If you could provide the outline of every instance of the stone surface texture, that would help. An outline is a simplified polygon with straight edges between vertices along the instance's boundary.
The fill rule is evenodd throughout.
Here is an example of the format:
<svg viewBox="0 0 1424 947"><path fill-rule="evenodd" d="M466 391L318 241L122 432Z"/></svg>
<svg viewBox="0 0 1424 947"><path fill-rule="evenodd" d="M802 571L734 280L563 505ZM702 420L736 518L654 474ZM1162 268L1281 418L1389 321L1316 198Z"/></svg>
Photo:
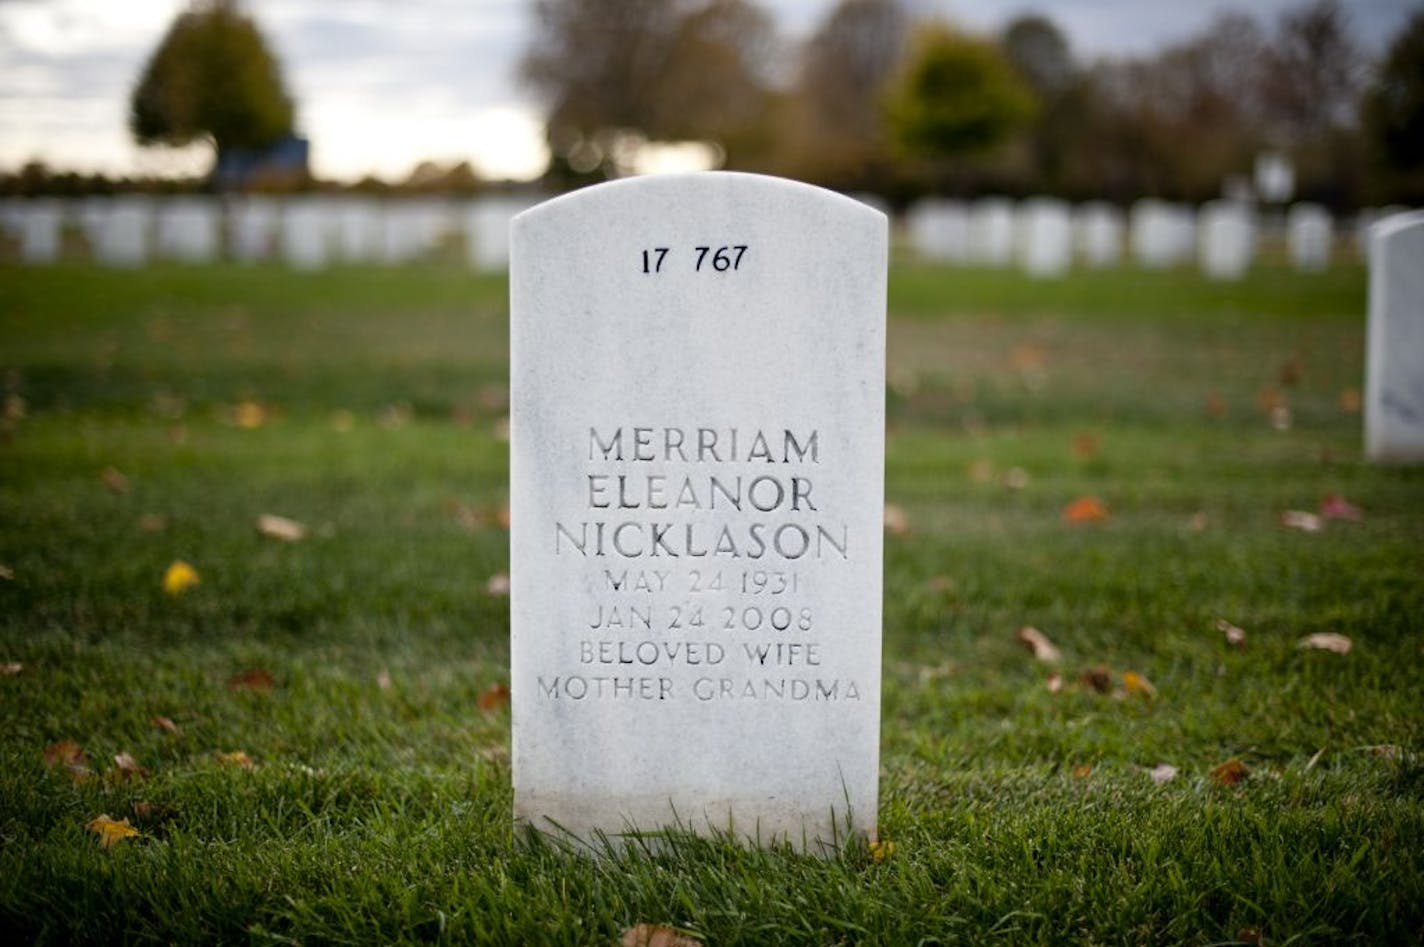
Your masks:
<svg viewBox="0 0 1424 947"><path fill-rule="evenodd" d="M1365 414L1365 448L1369 460L1384 462L1424 462L1424 210L1384 217L1371 230Z"/></svg>
<svg viewBox="0 0 1424 947"><path fill-rule="evenodd" d="M888 230L885 216L850 199L802 184L754 175L710 172L637 178L582 190L533 208L513 220L511 245L511 672L515 814L518 823L587 841L673 826L826 852L854 833L875 837L877 802L881 629L885 311Z"/></svg>

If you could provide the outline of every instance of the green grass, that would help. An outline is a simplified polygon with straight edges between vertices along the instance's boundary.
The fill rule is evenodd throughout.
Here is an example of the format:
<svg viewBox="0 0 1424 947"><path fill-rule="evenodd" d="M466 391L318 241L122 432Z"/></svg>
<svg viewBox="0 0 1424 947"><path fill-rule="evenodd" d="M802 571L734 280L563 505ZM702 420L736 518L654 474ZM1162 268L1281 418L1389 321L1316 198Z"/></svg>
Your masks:
<svg viewBox="0 0 1424 947"><path fill-rule="evenodd" d="M1262 934L1269 944L1424 940L1424 470L1363 464L1359 414L1341 406L1342 392L1362 388L1364 273L1353 268L1311 276L1264 268L1242 284L1212 285L1188 273L1098 272L1038 283L994 272L899 268L892 273L887 494L909 517L909 532L887 537L881 834L896 847L882 862L863 849L825 860L688 838L664 850L590 859L516 842L511 823L507 710L480 711L478 695L507 676L507 601L484 590L486 578L506 568L506 536L492 516L507 498L505 447L496 434L507 376L504 283L438 267L310 275L232 266L119 273L68 267L0 270L0 381L9 411L0 448L0 565L0 660L23 666L0 680L0 926L10 941L610 943L635 922L670 923L716 943L1221 943ZM1282 510L1313 510L1327 493L1343 494L1366 514L1311 534L1281 527ZM1146 675L1157 697L1099 695L1078 675L1096 665ZM1042 629L1064 652L1060 693L1013 636L1026 623ZM94 777L80 783L43 763L45 747L67 738L84 745ZM129 818L146 836L102 850L84 825L100 813ZM312 528L306 541L282 545L252 528L260 513L287 514ZM1113 514L1102 524L1065 524L1061 507L1085 493L1102 498ZM159 579L175 558L193 563L203 581L181 597L164 595ZM1312 632L1347 633L1355 648L1346 656L1296 647ZM230 690L229 678L255 667L276 679L271 692ZM1209 771L1235 757L1252 770L1242 785L1220 786ZM118 780L112 758L127 751L151 772L145 780ZM252 430L233 423L239 403L261 403L267 420ZM1223 617L1247 630L1246 648L1231 649L1214 623ZM1161 761L1179 767L1177 778L1156 786L1147 771ZM100 476L110 466L127 477L128 492L111 493ZM1265 407L1288 405L1290 429L1274 429ZM218 758L238 749L257 762L248 770ZM155 714L177 722L179 737L153 726Z"/></svg>

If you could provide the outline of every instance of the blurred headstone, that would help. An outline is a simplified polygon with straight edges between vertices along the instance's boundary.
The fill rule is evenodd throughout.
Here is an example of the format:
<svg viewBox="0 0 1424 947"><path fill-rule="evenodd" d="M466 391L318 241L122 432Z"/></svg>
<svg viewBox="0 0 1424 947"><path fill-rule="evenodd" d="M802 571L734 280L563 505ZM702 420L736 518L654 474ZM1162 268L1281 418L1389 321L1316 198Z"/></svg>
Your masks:
<svg viewBox="0 0 1424 947"><path fill-rule="evenodd" d="M219 207L213 199L201 197L176 197L162 201L158 206L156 216L156 242L159 255L184 262L206 262L217 259L220 229Z"/></svg>
<svg viewBox="0 0 1424 947"><path fill-rule="evenodd" d="M269 259L274 256L281 225L281 206L277 199L262 194L235 198L229 209L228 222L230 251L233 258L242 262L255 262Z"/></svg>
<svg viewBox="0 0 1424 947"><path fill-rule="evenodd" d="M1193 212L1183 205L1172 204L1153 198L1144 198L1134 203L1130 211L1130 240L1135 261L1148 268L1165 268L1191 260L1195 248L1195 222Z"/></svg>
<svg viewBox="0 0 1424 947"><path fill-rule="evenodd" d="M381 258L383 239L382 212L380 202L376 198L361 196L348 196L337 200L332 211L335 217L337 254L342 261L350 263L361 263L377 261Z"/></svg>
<svg viewBox="0 0 1424 947"><path fill-rule="evenodd" d="M142 266L148 262L151 254L151 234L154 216L153 199L145 195L132 194L113 198L109 201L98 228L98 234L93 250L96 260L107 266L130 268Z"/></svg>
<svg viewBox="0 0 1424 947"><path fill-rule="evenodd" d="M1241 278L1250 266L1255 251L1256 229L1253 212L1249 206L1235 201L1217 200L1206 203L1201 209L1198 229L1198 256L1202 270L1210 278L1217 280L1236 280Z"/></svg>
<svg viewBox="0 0 1424 947"><path fill-rule="evenodd" d="M513 218L534 204L530 199L510 196L488 196L472 200L465 208L464 225L466 256L468 264L478 272L497 272L507 268L509 261L509 229Z"/></svg>
<svg viewBox="0 0 1424 947"><path fill-rule="evenodd" d="M333 222L328 201L319 197L308 196L288 198L281 206L281 235L283 260L294 269L314 270L326 267L330 263Z"/></svg>
<svg viewBox="0 0 1424 947"><path fill-rule="evenodd" d="M1296 203L1290 208L1287 218L1287 228L1289 255L1294 266L1299 270L1318 271L1327 268L1331 256L1333 237L1332 220L1326 209L1316 204Z"/></svg>
<svg viewBox="0 0 1424 947"><path fill-rule="evenodd" d="M795 182L746 174L709 172L633 178L572 192L519 215L513 223L511 262L511 680L515 817L524 825L590 842L673 826L822 853L876 831L879 727L887 220L882 214L839 195Z"/></svg>
<svg viewBox="0 0 1424 947"><path fill-rule="evenodd" d="M912 247L918 257L926 261L959 263L967 262L969 256L970 226L968 210L962 202L950 200L933 199L921 201L907 215L907 228Z"/></svg>
<svg viewBox="0 0 1424 947"><path fill-rule="evenodd" d="M970 211L970 257L973 262L990 266L1007 266L1013 261L1014 247L1014 204L1009 199L1000 197L984 197L973 202Z"/></svg>
<svg viewBox="0 0 1424 947"><path fill-rule="evenodd" d="M60 257L63 223L63 206L58 200L49 198L38 198L27 201L23 207L21 242L21 257L26 263L35 264L53 263Z"/></svg>
<svg viewBox="0 0 1424 947"><path fill-rule="evenodd" d="M1103 267L1116 265L1122 256L1123 230L1122 213L1116 208L1104 202L1090 202L1077 207L1074 213L1074 227L1078 253L1083 262L1090 267Z"/></svg>
<svg viewBox="0 0 1424 947"><path fill-rule="evenodd" d="M1048 277L1062 275L1070 268L1072 257L1072 230L1069 206L1061 200L1039 197L1020 202L1017 212L1017 238L1019 265L1027 274L1037 277Z"/></svg>
<svg viewBox="0 0 1424 947"><path fill-rule="evenodd" d="M1366 454L1370 460L1386 462L1424 462L1424 212L1417 211L1390 216L1376 223L1371 231L1366 381L1364 416Z"/></svg>
<svg viewBox="0 0 1424 947"><path fill-rule="evenodd" d="M1255 189L1260 199L1269 203L1282 204L1291 200L1295 189L1295 177L1294 166L1286 156L1275 152L1263 152L1257 156L1255 167Z"/></svg>

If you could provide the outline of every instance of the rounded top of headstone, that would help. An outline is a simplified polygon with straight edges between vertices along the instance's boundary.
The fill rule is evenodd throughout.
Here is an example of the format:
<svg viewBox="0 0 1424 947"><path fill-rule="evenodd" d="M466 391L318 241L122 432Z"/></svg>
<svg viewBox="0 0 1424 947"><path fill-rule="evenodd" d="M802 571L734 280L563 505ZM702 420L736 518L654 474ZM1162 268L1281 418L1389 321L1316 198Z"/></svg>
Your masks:
<svg viewBox="0 0 1424 947"><path fill-rule="evenodd" d="M645 175L620 179L576 190L543 202L517 215L514 219L516 224L545 214L566 212L596 202L636 199L673 199L692 190L726 195L727 199L755 200L758 194L770 195L799 196L806 200L818 200L844 214L858 214L888 222L887 214L851 197L803 182L774 176L732 171L700 171L692 172Z"/></svg>
<svg viewBox="0 0 1424 947"><path fill-rule="evenodd" d="M1377 219L1371 226L1371 239L1380 240L1404 230L1410 229L1424 225L1424 210L1411 210L1391 214Z"/></svg>

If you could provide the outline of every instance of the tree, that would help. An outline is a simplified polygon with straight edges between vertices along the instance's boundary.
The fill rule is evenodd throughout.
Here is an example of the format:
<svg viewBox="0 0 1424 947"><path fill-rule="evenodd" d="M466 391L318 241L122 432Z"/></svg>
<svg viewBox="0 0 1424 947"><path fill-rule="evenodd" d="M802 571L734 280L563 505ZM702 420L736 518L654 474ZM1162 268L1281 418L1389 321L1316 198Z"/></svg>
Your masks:
<svg viewBox="0 0 1424 947"><path fill-rule="evenodd" d="M1392 42L1364 105L1365 119L1380 157L1387 168L1396 172L1424 172L1424 11L1415 14Z"/></svg>
<svg viewBox="0 0 1424 947"><path fill-rule="evenodd" d="M212 140L220 156L231 150L262 150L292 133L295 107L285 88L278 63L271 54L254 20L240 11L236 0L195 0L188 10L178 16L149 60L132 94L130 125L136 140L143 145L158 144L184 145L203 138Z"/></svg>
<svg viewBox="0 0 1424 947"><path fill-rule="evenodd" d="M759 121L768 92L765 64L770 58L771 33L769 18L749 0L537 0L533 40L520 65L522 77L548 103L547 132L557 171L574 176L610 176L618 172L620 150L630 142L646 140L716 140L733 158L747 128Z"/></svg>
<svg viewBox="0 0 1424 947"><path fill-rule="evenodd" d="M1067 41L1060 30L1048 19L1039 15L1027 15L1014 19L1005 30L1002 42L1005 54L1042 100L1049 100L1063 94L1074 80L1076 69Z"/></svg>
<svg viewBox="0 0 1424 947"><path fill-rule="evenodd" d="M882 183L886 165L893 163L884 123L882 100L886 84L902 57L910 21L901 0L841 0L802 47L800 68L794 91L790 146L795 173L834 187L874 189Z"/></svg>
<svg viewBox="0 0 1424 947"><path fill-rule="evenodd" d="M994 44L956 32L941 24L926 24L917 29L905 66L890 86L886 101L886 116L897 143L911 155L938 161L987 151L1031 120L1037 108L1033 93Z"/></svg>

